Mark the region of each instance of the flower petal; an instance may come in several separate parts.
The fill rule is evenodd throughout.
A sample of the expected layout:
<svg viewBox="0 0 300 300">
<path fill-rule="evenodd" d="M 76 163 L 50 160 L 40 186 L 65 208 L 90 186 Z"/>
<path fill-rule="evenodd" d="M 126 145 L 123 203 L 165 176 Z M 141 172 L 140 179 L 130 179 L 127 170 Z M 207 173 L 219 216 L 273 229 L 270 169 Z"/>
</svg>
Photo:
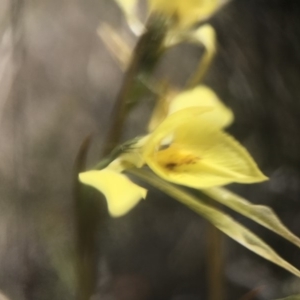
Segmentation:
<svg viewBox="0 0 300 300">
<path fill-rule="evenodd" d="M 118 217 L 124 215 L 128 212 L 143 198 L 145 199 L 147 192 L 147 190 L 135 184 L 131 181 L 124 175 L 114 171 L 107 168 L 99 171 L 94 170 L 85 172 L 79 174 L 79 180 L 83 183 L 87 185 L 91 186 L 103 193 L 106 198 L 110 215 L 114 217 Z"/>
<path fill-rule="evenodd" d="M 218 125 L 205 116 L 209 111 L 209 108 L 201 108 L 193 107 L 181 110 L 169 116 L 153 133 L 144 147 L 144 157 L 146 162 L 153 171 L 166 180 L 191 187 L 200 188 L 223 185 L 233 182 L 250 183 L 263 181 L 267 179 L 260 171 L 248 152 L 235 140 L 230 136 L 220 130 Z"/>
<path fill-rule="evenodd" d="M 162 97 L 158 102 L 151 117 L 148 127 L 148 130 L 151 132 L 169 115 L 182 109 L 190 107 L 210 107 L 210 112 L 205 115 L 206 118 L 209 118 L 214 121 L 215 124 L 219 124 L 219 127 L 222 128 L 229 126 L 234 120 L 234 116 L 231 110 L 223 104 L 214 91 L 207 86 L 203 85 L 199 85 L 198 87 L 175 94 L 174 92 L 170 92 Z"/>
<path fill-rule="evenodd" d="M 148 0 L 151 11 L 164 14 L 167 16 L 175 18 L 176 16 L 177 25 L 184 27 L 188 27 L 197 22 L 201 20 L 205 19 L 215 12 L 224 1 L 216 0 L 171 0 Z"/>
<path fill-rule="evenodd" d="M 224 105 L 215 93 L 209 87 L 202 85 L 190 90 L 186 91 L 179 94 L 174 98 L 170 104 L 169 110 L 169 114 L 171 114 L 182 109 L 190 107 L 210 107 L 214 109 L 206 113 L 203 117 L 211 119 L 212 122 L 221 126 L 219 127 L 225 127 L 229 125 L 233 122 L 234 117 L 232 111 Z"/>
<path fill-rule="evenodd" d="M 186 33 L 186 37 L 190 42 L 202 45 L 206 49 L 202 56 L 194 73 L 190 77 L 187 82 L 187 87 L 191 88 L 196 86 L 202 81 L 212 62 L 215 56 L 216 52 L 216 33 L 213 27 L 209 24 L 205 24 L 200 27 L 196 30 Z"/>
</svg>

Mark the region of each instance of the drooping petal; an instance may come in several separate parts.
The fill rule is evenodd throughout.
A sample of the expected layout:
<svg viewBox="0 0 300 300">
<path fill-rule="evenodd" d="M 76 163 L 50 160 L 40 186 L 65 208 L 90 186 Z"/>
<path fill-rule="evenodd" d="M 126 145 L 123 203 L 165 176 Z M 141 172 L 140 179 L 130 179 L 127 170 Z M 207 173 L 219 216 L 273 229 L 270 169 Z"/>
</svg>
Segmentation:
<svg viewBox="0 0 300 300">
<path fill-rule="evenodd" d="M 84 172 L 79 174 L 79 180 L 83 183 L 87 185 L 91 186 L 103 193 L 106 198 L 110 215 L 114 217 L 119 217 L 126 214 L 128 212 L 136 205 L 138 204 L 141 199 L 146 197 L 147 190 L 137 185 L 131 181 L 124 175 L 114 171 L 107 168 L 99 171 L 95 170 Z"/>
<path fill-rule="evenodd" d="M 202 45 L 204 47 L 205 51 L 200 60 L 197 67 L 194 72 L 188 80 L 186 85 L 190 88 L 197 86 L 201 81 L 204 77 L 210 66 L 215 56 L 216 52 L 216 34 L 214 29 L 210 24 L 205 24 L 200 27 L 196 30 L 186 33 L 186 37 L 190 42 Z"/>
<path fill-rule="evenodd" d="M 190 40 L 194 41 L 193 42 L 201 45 L 204 46 L 207 52 L 216 52 L 216 33 L 214 28 L 209 24 L 204 24 L 197 29 L 189 33 Z"/>
<path fill-rule="evenodd" d="M 172 182 L 196 188 L 204 188 L 215 186 L 224 185 L 233 182 L 250 183 L 263 181 L 267 179 L 261 172 L 247 151 L 239 143 L 226 133 L 222 132 L 217 124 L 213 123 L 211 119 L 204 116 L 209 112 L 209 108 L 203 108 L 191 107 L 179 111 L 169 116 L 153 133 L 144 147 L 144 157 L 146 162 L 151 169 L 161 177 Z"/>
</svg>

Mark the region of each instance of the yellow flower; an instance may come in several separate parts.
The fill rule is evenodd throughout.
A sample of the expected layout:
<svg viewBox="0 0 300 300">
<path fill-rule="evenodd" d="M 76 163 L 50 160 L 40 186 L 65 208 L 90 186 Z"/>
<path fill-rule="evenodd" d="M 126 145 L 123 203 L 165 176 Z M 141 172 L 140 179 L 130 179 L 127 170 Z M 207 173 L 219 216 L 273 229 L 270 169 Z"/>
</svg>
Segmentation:
<svg viewBox="0 0 300 300">
<path fill-rule="evenodd" d="M 146 164 L 160 177 L 171 182 L 199 189 L 228 184 L 233 182 L 246 183 L 251 183 L 263 181 L 267 179 L 260 171 L 248 152 L 235 140 L 230 136 L 222 131 L 223 126 L 232 121 L 232 113 L 215 98 L 215 94 L 208 88 L 203 87 L 190 91 L 181 93 L 172 104 L 169 116 L 150 134 L 131 143 L 131 148 L 113 161 L 105 169 L 88 171 L 79 174 L 79 179 L 82 183 L 92 186 L 102 192 L 106 198 L 110 215 L 114 217 L 122 216 L 132 209 L 141 199 L 146 197 L 147 191 L 131 181 L 120 172 L 133 167 L 139 168 Z M 206 99 L 202 107 L 196 106 L 198 97 L 199 93 L 204 93 Z"/>
<path fill-rule="evenodd" d="M 145 199 L 147 194 L 147 190 L 137 185 L 127 178 L 128 177 L 108 167 L 102 170 L 93 170 L 85 172 L 79 174 L 79 180 L 83 183 L 87 185 L 91 186 L 103 193 L 106 198 L 107 203 L 109 212 L 112 217 L 119 217 L 124 215 L 137 205 L 142 198 Z"/>
<path fill-rule="evenodd" d="M 205 19 L 217 10 L 224 1 L 216 0 L 148 0 L 150 11 L 155 13 L 164 14 L 167 18 L 171 18 L 174 24 L 182 28 L 190 26 L 197 22 Z"/>
<path fill-rule="evenodd" d="M 267 179 L 260 171 L 248 152 L 235 140 L 227 134 L 221 131 L 221 123 L 215 122 L 209 115 L 213 110 L 208 107 L 190 107 L 178 111 L 167 117 L 148 138 L 143 147 L 143 157 L 150 168 L 159 176 L 168 181 L 194 188 L 205 188 L 222 185 L 234 182 L 247 183 L 251 183 L 263 181 Z"/>
</svg>

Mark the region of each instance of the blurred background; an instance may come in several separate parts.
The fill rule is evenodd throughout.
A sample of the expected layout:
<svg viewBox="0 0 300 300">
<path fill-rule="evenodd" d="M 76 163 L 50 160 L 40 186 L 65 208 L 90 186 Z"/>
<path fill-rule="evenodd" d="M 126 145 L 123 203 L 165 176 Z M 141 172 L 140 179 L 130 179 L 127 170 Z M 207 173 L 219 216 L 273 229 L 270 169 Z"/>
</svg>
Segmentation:
<svg viewBox="0 0 300 300">
<path fill-rule="evenodd" d="M 75 159 L 82 141 L 90 134 L 93 138 L 87 162 L 91 167 L 99 158 L 110 120 L 110 115 L 123 75 L 119 67 L 97 34 L 98 25 L 103 21 L 114 27 L 128 43 L 134 45 L 135 41 L 120 10 L 112 0 L 1 0 L 0 5 L 0 290 L 0 299 L 21 300 L 75 299 L 74 288 L 74 233 L 73 180 Z M 218 43 L 218 54 L 204 80 L 234 112 L 237 121 L 228 129 L 251 153 L 262 170 L 270 177 L 270 181 L 254 185 L 231 185 L 232 189 L 253 202 L 271 206 L 283 221 L 295 234 L 300 235 L 300 2 L 296 0 L 233 0 L 212 17 L 210 23 L 216 28 Z M 104 205 L 97 237 L 97 282 L 92 300 L 207 300 L 212 283 L 208 281 L 208 252 L 207 223 L 188 209 L 156 191 L 151 191 L 148 198 L 127 215 L 117 219 L 108 218 Z M 223 292 L 224 300 L 274 299 L 300 292 L 299 279 L 256 255 L 224 236 L 219 253 L 223 258 L 225 288 Z M 168 52 L 159 65 L 157 74 L 168 77 L 178 87 L 186 80 L 202 53 L 202 48 L 182 44 Z M 300 269 L 300 250 L 274 234 L 235 214 L 231 214 L 264 239 L 281 255 Z M 132 112 L 126 126 L 124 139 L 143 133 L 153 105 L 150 96 Z"/>
</svg>

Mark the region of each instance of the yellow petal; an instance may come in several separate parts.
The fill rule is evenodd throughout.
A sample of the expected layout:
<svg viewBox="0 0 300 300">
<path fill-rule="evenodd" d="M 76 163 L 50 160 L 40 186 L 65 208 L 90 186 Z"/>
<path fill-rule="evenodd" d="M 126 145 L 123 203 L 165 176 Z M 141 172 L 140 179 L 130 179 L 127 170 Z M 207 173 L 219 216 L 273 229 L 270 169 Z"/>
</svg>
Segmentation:
<svg viewBox="0 0 300 300">
<path fill-rule="evenodd" d="M 148 126 L 148 130 L 151 132 L 169 115 L 182 109 L 190 107 L 210 107 L 210 112 L 205 115 L 205 118 L 210 118 L 214 123 L 219 125 L 221 129 L 228 126 L 234 121 L 234 116 L 231 110 L 223 104 L 213 90 L 203 84 L 193 89 L 181 92 L 174 96 L 174 92 L 171 92 L 167 95 L 160 99 L 155 108 Z"/>
<path fill-rule="evenodd" d="M 196 42 L 197 42 L 204 46 L 207 52 L 216 52 L 216 34 L 214 29 L 211 25 L 207 24 L 206 24 L 204 25 L 203 25 L 196 30 L 191 32 L 190 34 L 190 38 Z"/>
<path fill-rule="evenodd" d="M 250 183 L 263 181 L 267 179 L 260 171 L 248 152 L 236 141 L 230 136 L 220 130 L 218 124 L 213 123 L 211 119 L 204 116 L 209 112 L 209 108 L 201 108 L 194 107 L 181 110 L 171 115 L 154 131 L 144 147 L 143 152 L 145 160 L 148 165 L 153 171 L 166 180 L 191 187 L 198 188 L 205 188 L 215 186 L 224 185 L 233 182 Z"/>
<path fill-rule="evenodd" d="M 181 27 L 186 27 L 190 26 L 195 23 L 208 17 L 217 10 L 224 1 L 216 0 L 148 0 L 150 9 L 150 11 L 163 14 L 173 19 L 175 23 Z"/>
<path fill-rule="evenodd" d="M 99 171 L 95 170 L 84 172 L 79 174 L 79 180 L 83 183 L 87 185 L 91 186 L 103 193 L 106 198 L 110 215 L 114 217 L 118 217 L 124 215 L 132 209 L 141 199 L 146 197 L 147 190 L 135 184 L 131 181 L 124 175 L 114 171 L 107 168 Z"/>
<path fill-rule="evenodd" d="M 213 90 L 206 86 L 202 85 L 190 90 L 186 91 L 179 94 L 174 98 L 170 104 L 169 115 L 184 108 L 201 106 L 204 107 L 209 107 L 214 108 L 203 116 L 203 118 L 209 118 L 213 123 L 217 124 L 221 127 L 225 127 L 232 123 L 234 118 L 232 111 L 225 106 L 220 100 Z"/>
</svg>

